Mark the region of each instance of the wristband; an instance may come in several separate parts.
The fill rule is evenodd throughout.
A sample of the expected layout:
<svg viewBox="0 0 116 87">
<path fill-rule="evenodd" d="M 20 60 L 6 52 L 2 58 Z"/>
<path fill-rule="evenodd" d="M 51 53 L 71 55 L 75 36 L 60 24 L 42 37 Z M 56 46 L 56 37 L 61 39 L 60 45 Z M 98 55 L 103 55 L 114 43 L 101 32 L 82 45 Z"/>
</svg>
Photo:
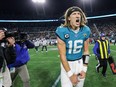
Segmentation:
<svg viewBox="0 0 116 87">
<path fill-rule="evenodd" d="M 83 66 L 83 69 L 82 69 L 85 73 L 87 70 L 87 66 Z"/>
<path fill-rule="evenodd" d="M 89 55 L 84 55 L 82 56 L 83 60 L 83 64 L 84 64 L 88 65 L 89 61 L 89 57 L 90 59 Z"/>
<path fill-rule="evenodd" d="M 67 72 L 68 77 L 71 77 L 73 74 L 71 70 Z"/>
</svg>

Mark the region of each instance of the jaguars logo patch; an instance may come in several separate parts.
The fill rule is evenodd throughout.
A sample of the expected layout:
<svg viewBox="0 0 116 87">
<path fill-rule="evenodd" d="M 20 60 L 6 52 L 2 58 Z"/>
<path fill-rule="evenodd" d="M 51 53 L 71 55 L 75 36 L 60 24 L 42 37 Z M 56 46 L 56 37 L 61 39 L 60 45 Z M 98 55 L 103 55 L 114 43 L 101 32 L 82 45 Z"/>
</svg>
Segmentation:
<svg viewBox="0 0 116 87">
<path fill-rule="evenodd" d="M 69 38 L 69 34 L 65 34 L 65 38 L 68 39 Z"/>
<path fill-rule="evenodd" d="M 86 33 L 82 35 L 85 37 L 88 35 Z"/>
</svg>

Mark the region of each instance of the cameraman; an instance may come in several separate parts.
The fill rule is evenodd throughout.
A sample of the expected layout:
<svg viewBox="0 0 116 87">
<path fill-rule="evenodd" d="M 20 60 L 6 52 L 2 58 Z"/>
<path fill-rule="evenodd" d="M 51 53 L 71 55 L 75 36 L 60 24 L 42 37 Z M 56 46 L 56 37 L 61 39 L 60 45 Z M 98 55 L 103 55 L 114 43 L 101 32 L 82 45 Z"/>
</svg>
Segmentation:
<svg viewBox="0 0 116 87">
<path fill-rule="evenodd" d="M 21 40 L 17 42 L 16 42 L 15 46 L 16 54 L 16 59 L 14 63 L 8 65 L 8 66 L 10 69 L 12 73 L 11 74 L 12 81 L 14 81 L 17 75 L 19 75 L 23 83 L 23 87 L 30 87 L 30 79 L 27 67 L 26 63 L 27 65 L 27 63 L 30 59 L 29 52 L 28 54 L 28 49 L 33 48 L 34 48 L 34 44 L 28 40 L 26 40 L 27 38 L 25 37 L 28 37 L 24 34 L 20 35 L 21 37 L 20 38 Z"/>
<path fill-rule="evenodd" d="M 8 64 L 12 63 L 15 59 L 16 58 L 15 53 L 14 46 L 15 42 L 13 37 L 10 37 L 6 38 L 5 35 L 5 31 L 1 30 L 0 31 L 0 87 L 10 87 L 12 82 L 11 81 L 10 73 L 8 68 L 7 65 Z"/>
</svg>

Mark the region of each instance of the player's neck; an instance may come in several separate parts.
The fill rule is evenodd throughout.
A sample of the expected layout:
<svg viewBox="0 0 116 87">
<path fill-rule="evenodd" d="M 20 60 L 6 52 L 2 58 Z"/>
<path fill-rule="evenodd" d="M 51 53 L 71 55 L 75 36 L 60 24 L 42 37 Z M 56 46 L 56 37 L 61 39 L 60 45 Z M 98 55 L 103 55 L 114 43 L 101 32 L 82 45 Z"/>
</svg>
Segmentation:
<svg viewBox="0 0 116 87">
<path fill-rule="evenodd" d="M 72 30 L 74 33 L 78 33 L 79 31 L 79 29 L 75 30 L 72 29 Z"/>
<path fill-rule="evenodd" d="M 81 28 L 77 27 L 72 27 L 73 30 L 79 30 Z"/>
</svg>

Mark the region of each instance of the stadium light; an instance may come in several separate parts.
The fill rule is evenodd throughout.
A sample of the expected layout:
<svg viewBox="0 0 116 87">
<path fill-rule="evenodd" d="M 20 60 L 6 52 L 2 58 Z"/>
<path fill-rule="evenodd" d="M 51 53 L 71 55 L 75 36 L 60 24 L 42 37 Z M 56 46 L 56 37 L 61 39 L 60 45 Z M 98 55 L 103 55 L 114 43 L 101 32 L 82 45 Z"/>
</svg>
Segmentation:
<svg viewBox="0 0 116 87">
<path fill-rule="evenodd" d="M 31 0 L 35 3 L 45 3 L 46 0 Z"/>
<path fill-rule="evenodd" d="M 93 2 L 93 0 L 82 0 L 82 2 L 88 3 Z"/>
<path fill-rule="evenodd" d="M 44 15 L 46 15 L 46 13 L 45 13 L 44 5 L 45 5 L 46 0 L 32 0 L 32 2 L 34 2 L 35 7 L 37 15 L 39 15 L 39 12 L 40 10 L 38 10 L 38 8 L 41 9 L 42 7 Z M 38 6 L 40 6 L 39 8 Z M 40 7 L 41 7 L 41 8 Z"/>
<path fill-rule="evenodd" d="M 82 2 L 84 11 L 87 11 L 85 10 L 87 5 L 87 7 L 90 6 L 91 13 L 92 11 L 92 2 L 93 4 L 94 0 L 81 0 Z"/>
</svg>

